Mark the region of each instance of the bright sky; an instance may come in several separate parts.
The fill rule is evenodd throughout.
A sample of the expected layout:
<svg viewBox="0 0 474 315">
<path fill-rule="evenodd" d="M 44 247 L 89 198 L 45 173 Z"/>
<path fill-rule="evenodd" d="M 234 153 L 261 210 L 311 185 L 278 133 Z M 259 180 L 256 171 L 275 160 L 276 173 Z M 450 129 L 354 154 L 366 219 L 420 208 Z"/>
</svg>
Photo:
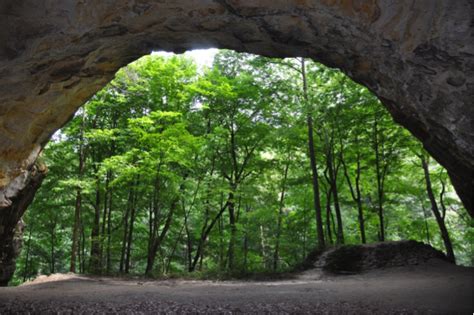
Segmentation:
<svg viewBox="0 0 474 315">
<path fill-rule="evenodd" d="M 201 49 L 191 50 L 184 53 L 185 56 L 193 58 L 199 68 L 207 67 L 211 67 L 213 62 L 214 58 L 218 51 L 219 50 L 215 48 L 212 48 L 208 49 Z M 174 53 L 162 51 L 155 51 L 151 53 L 153 54 L 151 55 L 167 56 L 171 56 L 175 54 Z"/>
</svg>

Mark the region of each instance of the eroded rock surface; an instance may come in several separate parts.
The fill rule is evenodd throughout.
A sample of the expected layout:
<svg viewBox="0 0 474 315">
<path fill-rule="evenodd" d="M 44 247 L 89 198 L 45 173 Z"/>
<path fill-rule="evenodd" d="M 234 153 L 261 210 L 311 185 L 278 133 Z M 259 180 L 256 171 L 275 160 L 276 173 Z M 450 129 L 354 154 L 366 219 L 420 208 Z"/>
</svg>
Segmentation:
<svg viewBox="0 0 474 315">
<path fill-rule="evenodd" d="M 40 186 L 47 172 L 45 165 L 35 164 L 20 176 L 14 179 L 9 187 L 16 189 L 11 189 L 12 196 L 7 190 L 7 196 L 10 204 L 0 209 L 0 286 L 6 286 L 13 275 L 16 267 L 15 260 L 21 250 L 23 229 L 24 225 L 21 218 L 34 197 L 37 190 Z"/>
<path fill-rule="evenodd" d="M 365 272 L 376 269 L 380 269 L 392 267 L 400 267 L 420 265 L 425 264 L 432 259 L 436 259 L 449 262 L 445 254 L 429 245 L 411 240 L 409 241 L 397 241 L 356 245 L 345 245 L 330 249 L 322 253 L 315 255 L 309 255 L 308 259 L 305 263 L 305 269 L 310 269 L 315 268 L 326 272 L 338 274 L 356 273 Z"/>
<path fill-rule="evenodd" d="M 52 133 L 65 124 L 79 107 L 110 80 L 119 68 L 147 53 L 159 49 L 178 52 L 200 47 L 219 47 L 276 57 L 307 56 L 330 66 L 339 67 L 355 80 L 367 86 L 380 98 L 396 120 L 419 138 L 430 153 L 447 168 L 455 186 L 467 209 L 473 214 L 474 129 L 473 124 L 474 73 L 473 2 L 469 0 L 402 0 L 398 1 L 384 0 L 172 0 L 104 0 L 98 1 L 76 0 L 4 0 L 0 5 L 0 218 L 6 214 L 1 208 L 10 207 L 12 190 L 21 190 L 14 180 L 26 174 Z"/>
</svg>

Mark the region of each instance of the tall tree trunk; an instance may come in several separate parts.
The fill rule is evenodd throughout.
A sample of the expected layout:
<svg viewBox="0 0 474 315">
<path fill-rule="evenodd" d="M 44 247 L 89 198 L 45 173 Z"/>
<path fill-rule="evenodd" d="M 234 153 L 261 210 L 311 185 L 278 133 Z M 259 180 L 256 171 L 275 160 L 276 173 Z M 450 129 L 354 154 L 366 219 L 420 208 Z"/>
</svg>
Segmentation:
<svg viewBox="0 0 474 315">
<path fill-rule="evenodd" d="M 440 212 L 433 192 L 428 163 L 429 163 L 428 159 L 421 155 L 420 155 L 423 171 L 424 169 L 424 174 L 426 186 L 426 190 L 431 204 L 432 211 L 435 217 L 439 227 L 440 231 L 445 247 L 448 259 L 455 263 L 455 257 L 452 245 L 449 234 L 445 222 L 445 218 Z"/>
<path fill-rule="evenodd" d="M 331 227 L 332 210 L 331 209 L 332 189 L 333 188 L 329 187 L 326 194 L 326 233 L 329 244 L 333 244 L 332 232 Z"/>
<path fill-rule="evenodd" d="M 74 223 L 72 239 L 71 257 L 70 266 L 70 272 L 76 273 L 76 257 L 79 246 L 79 231 L 81 216 L 81 207 L 82 201 L 81 188 L 78 186 L 76 194 L 75 208 L 74 217 Z M 84 153 L 83 137 L 85 126 L 85 113 L 83 113 L 82 118 L 81 127 L 79 136 L 79 140 L 78 161 L 79 159 L 78 173 L 79 179 L 83 179 L 82 178 L 84 171 L 85 154 Z"/>
<path fill-rule="evenodd" d="M 71 255 L 70 272 L 76 273 L 76 266 L 77 254 L 79 246 L 79 224 L 81 213 L 80 215 L 81 209 L 81 205 L 82 199 L 80 189 L 77 190 L 76 197 L 75 207 L 74 222 L 73 233 L 72 242 Z"/>
<path fill-rule="evenodd" d="M 228 208 L 229 216 L 230 236 L 228 248 L 228 256 L 227 258 L 228 268 L 231 272 L 232 271 L 234 270 L 234 250 L 236 235 L 236 229 L 235 206 L 235 192 L 234 187 L 235 186 L 231 185 L 231 192 L 229 193 Z"/>
<path fill-rule="evenodd" d="M 329 185 L 331 186 L 331 190 L 333 197 L 334 206 L 336 214 L 337 227 L 336 238 L 336 243 L 339 245 L 344 243 L 343 225 L 338 193 L 337 180 L 337 172 L 336 168 L 334 164 L 332 144 L 332 140 L 327 142 L 327 158 L 326 160 L 328 168 L 329 176 Z"/>
<path fill-rule="evenodd" d="M 188 215 L 185 211 L 184 224 L 184 225 L 186 236 L 186 253 L 187 261 L 186 263 L 188 271 L 191 271 L 192 261 L 192 255 L 193 247 L 191 235 L 189 225 L 188 219 Z"/>
<path fill-rule="evenodd" d="M 219 225 L 221 228 L 221 224 L 222 225 L 220 220 L 223 214 L 229 205 L 229 201 L 227 199 L 227 202 L 222 206 L 220 210 L 214 218 L 213 218 L 208 226 L 203 226 L 203 231 L 202 229 L 201 235 L 191 267 L 190 272 L 194 271 L 201 255 L 206 241 L 215 224 L 219 221 Z M 224 259 L 223 258 L 223 252 L 221 252 L 220 257 L 220 263 L 222 263 Z M 224 246 L 220 246 L 221 250 Z"/>
<path fill-rule="evenodd" d="M 131 198 L 133 198 L 132 191 L 132 186 L 129 190 L 129 195 L 126 209 L 123 221 L 124 221 L 124 226 L 122 242 L 121 254 L 119 271 L 122 273 L 125 269 L 125 261 L 127 245 L 128 235 L 128 228 L 130 212 L 131 206 L 130 208 Z"/>
<path fill-rule="evenodd" d="M 204 253 L 205 253 L 203 249 L 201 252 L 201 254 L 199 260 L 199 271 L 202 271 L 203 269 L 203 261 Z"/>
<path fill-rule="evenodd" d="M 165 267 L 165 274 L 168 274 L 170 269 L 171 263 L 172 260 L 175 254 L 179 244 L 181 243 L 183 234 L 184 227 L 182 227 L 176 240 L 168 257 L 166 266 Z M 188 267 L 189 269 L 189 266 Z"/>
<path fill-rule="evenodd" d="M 176 198 L 172 203 L 170 207 L 166 221 L 164 226 L 158 238 L 155 239 L 153 243 L 151 248 L 151 252 L 148 253 L 146 269 L 145 274 L 147 275 L 151 275 L 156 257 L 156 254 L 168 231 L 171 225 L 174 212 L 178 204 L 180 198 Z"/>
<path fill-rule="evenodd" d="M 160 177 L 161 163 L 159 163 L 156 172 L 154 182 L 154 187 L 151 200 L 150 199 L 149 214 L 149 232 L 147 258 L 147 265 L 149 265 L 152 258 L 154 262 L 156 253 L 157 252 L 153 253 L 154 244 L 157 237 L 159 226 L 161 222 L 161 204 L 160 191 L 161 187 L 160 182 Z"/>
<path fill-rule="evenodd" d="M 101 254 L 101 260 L 103 257 L 103 246 L 105 231 L 105 221 L 107 218 L 107 240 L 105 262 L 106 260 L 106 273 L 110 275 L 112 267 L 111 252 L 112 215 L 113 207 L 113 190 L 110 186 L 110 183 L 113 179 L 113 173 L 111 170 L 107 170 L 106 177 L 105 192 L 104 203 L 103 224 L 102 231 Z M 111 125 L 112 129 L 117 129 L 117 119 L 120 114 L 114 110 L 112 113 L 112 120 Z M 108 156 L 114 156 L 116 151 L 116 143 L 113 139 L 110 145 L 110 149 L 108 152 Z"/>
<path fill-rule="evenodd" d="M 130 201 L 130 218 L 129 229 L 127 237 L 127 245 L 125 261 L 125 273 L 129 273 L 130 266 L 131 262 L 131 252 L 133 240 L 134 225 L 136 216 L 137 197 L 138 193 L 137 194 L 136 188 L 139 184 L 139 180 L 137 179 L 134 183 L 132 188 L 132 192 L 131 193 L 132 197 Z"/>
<path fill-rule="evenodd" d="M 264 264 L 263 268 L 265 269 L 268 268 L 268 259 L 267 248 L 267 244 L 265 239 L 264 230 L 262 225 L 259 226 L 260 232 L 260 238 L 261 244 L 260 242 L 261 248 L 261 252 L 263 259 Z"/>
<path fill-rule="evenodd" d="M 375 154 L 377 193 L 377 207 L 379 222 L 379 228 L 378 237 L 379 241 L 385 241 L 385 235 L 384 212 L 383 203 L 384 195 L 383 178 L 381 162 L 379 141 L 378 128 L 378 117 L 376 116 L 374 120 L 373 133 L 373 142 L 374 146 Z"/>
<path fill-rule="evenodd" d="M 83 223 L 81 219 L 81 227 L 80 232 L 81 230 L 80 245 L 81 243 L 80 250 L 80 272 L 83 273 L 85 272 L 85 268 L 86 252 L 86 245 L 85 247 L 86 240 L 85 229 Z"/>
<path fill-rule="evenodd" d="M 228 264 L 228 268 L 230 271 L 234 271 L 234 249 L 235 245 L 237 228 L 236 227 L 235 200 L 235 194 L 236 194 L 239 177 L 237 153 L 237 146 L 235 137 L 234 122 L 232 119 L 230 130 L 230 150 L 232 165 L 232 173 L 228 179 L 230 192 L 228 198 L 228 209 L 229 217 L 230 235 L 228 247 L 228 255 L 227 260 Z"/>
<path fill-rule="evenodd" d="M 244 272 L 247 272 L 248 270 L 248 257 L 249 243 L 248 228 L 248 224 L 246 224 L 245 229 L 244 239 L 243 248 L 243 253 L 244 257 L 243 262 L 243 268 Z M 250 212 L 250 208 L 247 204 L 245 208 L 246 213 Z"/>
<path fill-rule="evenodd" d="M 76 260 L 78 248 L 79 238 L 79 222 L 81 214 L 81 203 L 82 199 L 80 190 L 78 190 L 76 194 L 76 204 L 74 214 L 74 226 L 72 236 L 71 260 L 71 264 L 69 268 L 70 273 L 71 272 L 76 272 Z"/>
<path fill-rule="evenodd" d="M 107 190 L 108 201 L 107 222 L 107 237 L 106 258 L 106 273 L 109 274 L 111 270 L 111 242 L 112 222 L 113 197 L 113 193 L 109 186 L 105 189 Z M 109 179 L 112 176 L 110 175 Z"/>
<path fill-rule="evenodd" d="M 310 164 L 312 175 L 312 179 L 313 195 L 314 205 L 316 220 L 316 224 L 318 243 L 318 247 L 321 249 L 325 248 L 325 243 L 323 227 L 322 216 L 322 212 L 320 199 L 319 186 L 317 167 L 316 157 L 314 145 L 314 139 L 313 122 L 312 111 L 310 108 L 308 97 L 306 71 L 305 60 L 303 57 L 301 60 L 301 71 L 303 83 L 303 93 L 305 105 L 307 112 L 308 145 L 310 160 Z"/>
<path fill-rule="evenodd" d="M 193 249 L 193 239 L 191 230 L 189 224 L 189 218 L 191 211 L 195 204 L 198 193 L 200 189 L 201 179 L 199 179 L 196 189 L 194 193 L 192 203 L 186 211 L 186 208 L 184 198 L 182 198 L 182 207 L 184 214 L 185 223 L 181 230 L 180 235 L 184 228 L 186 235 L 186 261 L 187 271 L 191 272 L 192 265 L 193 259 L 192 261 L 193 255 L 192 257 Z M 205 207 L 205 217 L 203 226 L 207 226 L 209 218 L 209 214 L 210 208 L 209 198 L 207 197 L 205 203 L 204 201 Z M 209 196 L 210 192 L 208 186 L 207 192 L 207 196 Z M 203 254 L 201 251 L 201 264 L 202 262 Z M 211 175 L 212 177 L 213 170 L 211 170 Z"/>
<path fill-rule="evenodd" d="M 50 259 L 51 263 L 50 264 L 50 273 L 53 274 L 55 273 L 55 264 L 56 266 L 55 258 L 56 254 L 55 253 L 55 240 L 56 222 L 54 221 L 52 222 L 51 223 L 51 229 L 50 233 L 51 237 Z"/>
<path fill-rule="evenodd" d="M 101 272 L 101 265 L 100 234 L 100 219 L 101 209 L 100 190 L 99 179 L 96 175 L 96 198 L 94 206 L 94 219 L 92 228 L 91 233 L 91 249 L 89 265 L 90 273 L 97 274 Z M 104 208 L 104 214 L 106 211 L 106 205 Z"/>
<path fill-rule="evenodd" d="M 360 155 L 358 151 L 357 158 L 357 163 L 356 178 L 355 182 L 356 192 L 356 199 L 358 211 L 358 218 L 359 226 L 361 237 L 361 241 L 364 245 L 366 243 L 365 222 L 362 204 L 362 199 L 360 185 L 360 178 L 361 172 L 360 159 Z"/>
<path fill-rule="evenodd" d="M 308 224 L 308 220 L 307 216 L 308 208 L 307 210 L 305 206 L 303 215 L 304 219 L 303 238 L 303 248 L 301 260 L 303 260 L 306 258 L 307 248 L 307 244 Z"/>
<path fill-rule="evenodd" d="M 225 255 L 225 251 L 224 246 L 225 248 L 224 241 L 224 224 L 222 216 L 221 215 L 218 219 L 219 242 L 219 270 L 222 271 L 225 269 L 226 262 Z M 195 262 L 194 264 L 195 258 L 193 261 L 192 271 L 194 271 L 195 267 Z M 204 247 L 205 240 L 201 242 L 203 243 L 202 247 Z M 202 251 L 199 247 L 198 245 L 198 251 Z M 201 235 L 201 240 L 202 238 L 202 233 Z"/>
<path fill-rule="evenodd" d="M 425 226 L 426 238 L 426 242 L 431 245 L 431 237 L 430 235 L 427 217 L 426 210 L 423 204 L 423 201 L 421 201 L 421 205 L 423 212 Z"/>
<path fill-rule="evenodd" d="M 282 224 L 283 214 L 284 202 L 286 190 L 286 183 L 288 175 L 288 172 L 290 161 L 288 160 L 284 168 L 283 177 L 281 185 L 281 189 L 280 196 L 278 212 L 277 225 L 276 241 L 273 260 L 273 269 L 275 272 L 278 268 L 279 255 L 280 243 Z"/>
<path fill-rule="evenodd" d="M 29 234 L 27 243 L 26 254 L 25 265 L 23 275 L 23 282 L 26 282 L 27 278 L 29 278 L 29 264 L 30 258 L 31 242 L 33 227 L 32 223 L 29 228 Z"/>
<path fill-rule="evenodd" d="M 106 178 L 104 197 L 103 203 L 102 220 L 100 223 L 100 214 L 99 217 L 99 224 L 100 228 L 99 235 L 101 236 L 100 238 L 99 255 L 100 261 L 102 264 L 104 259 L 103 254 L 105 245 L 104 244 L 104 237 L 106 234 L 106 225 L 108 210 L 108 178 Z"/>
</svg>

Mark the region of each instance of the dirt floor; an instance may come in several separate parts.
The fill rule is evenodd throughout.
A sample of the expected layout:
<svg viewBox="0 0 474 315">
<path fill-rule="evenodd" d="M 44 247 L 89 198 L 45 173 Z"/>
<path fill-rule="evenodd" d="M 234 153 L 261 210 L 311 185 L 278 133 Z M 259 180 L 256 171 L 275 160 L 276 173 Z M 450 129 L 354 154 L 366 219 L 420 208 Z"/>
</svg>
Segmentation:
<svg viewBox="0 0 474 315">
<path fill-rule="evenodd" d="M 56 275 L 44 277 L 18 287 L 0 288 L 0 314 L 111 314 L 118 313 L 135 314 L 164 313 L 168 314 L 197 313 L 214 313 L 223 314 L 246 313 L 273 314 L 430 314 L 472 314 L 474 310 L 474 268 L 459 267 L 437 260 L 430 260 L 426 265 L 388 268 L 355 275 L 323 276 L 319 270 L 309 270 L 287 280 L 257 282 L 235 281 L 216 282 L 212 281 L 169 280 L 163 281 L 125 280 L 110 278 L 95 278 L 72 275 Z"/>
</svg>

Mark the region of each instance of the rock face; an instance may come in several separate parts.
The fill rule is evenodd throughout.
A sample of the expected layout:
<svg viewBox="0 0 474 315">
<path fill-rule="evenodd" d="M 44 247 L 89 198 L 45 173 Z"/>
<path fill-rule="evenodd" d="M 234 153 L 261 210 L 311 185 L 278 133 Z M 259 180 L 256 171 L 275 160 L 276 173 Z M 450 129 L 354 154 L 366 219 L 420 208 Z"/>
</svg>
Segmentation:
<svg viewBox="0 0 474 315">
<path fill-rule="evenodd" d="M 23 223 L 21 218 L 34 197 L 37 190 L 40 186 L 46 174 L 47 170 L 44 165 L 34 164 L 31 168 L 18 177 L 11 183 L 10 187 L 13 187 L 14 196 L 7 195 L 12 204 L 1 209 L 0 216 L 0 286 L 6 286 L 13 275 L 15 270 L 15 260 L 19 253 L 21 248 L 22 242 Z"/>
<path fill-rule="evenodd" d="M 423 142 L 426 149 L 448 170 L 454 185 L 470 214 L 474 214 L 472 201 L 474 161 L 474 106 L 474 48 L 473 31 L 474 5 L 471 0 L 262 0 L 103 0 L 99 1 L 77 0 L 3 0 L 0 5 L 0 219 L 14 198 L 24 187 L 19 186 L 16 179 L 27 174 L 43 146 L 54 132 L 68 121 L 78 107 L 108 82 L 119 68 L 153 50 L 183 51 L 194 48 L 217 47 L 277 57 L 305 56 L 341 69 L 356 81 L 365 85 L 379 97 L 397 122 L 404 126 Z"/>
<path fill-rule="evenodd" d="M 377 269 L 393 267 L 399 267 L 423 264 L 432 259 L 440 259 L 449 262 L 445 254 L 435 249 L 429 245 L 415 241 L 396 241 L 361 245 L 346 245 L 331 249 L 315 255 L 310 255 L 308 260 L 305 264 L 305 269 L 319 269 L 325 272 L 340 274 L 357 273 Z"/>
</svg>

